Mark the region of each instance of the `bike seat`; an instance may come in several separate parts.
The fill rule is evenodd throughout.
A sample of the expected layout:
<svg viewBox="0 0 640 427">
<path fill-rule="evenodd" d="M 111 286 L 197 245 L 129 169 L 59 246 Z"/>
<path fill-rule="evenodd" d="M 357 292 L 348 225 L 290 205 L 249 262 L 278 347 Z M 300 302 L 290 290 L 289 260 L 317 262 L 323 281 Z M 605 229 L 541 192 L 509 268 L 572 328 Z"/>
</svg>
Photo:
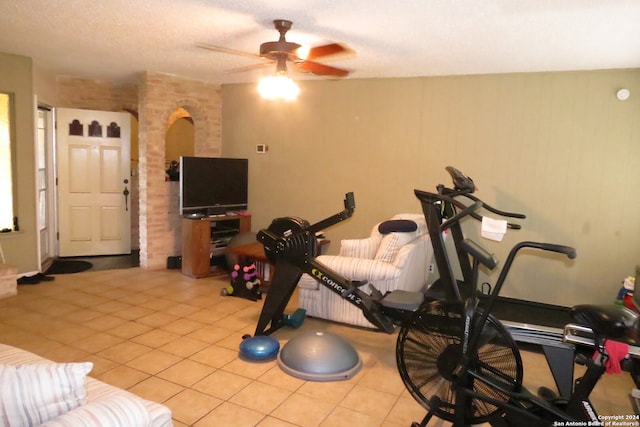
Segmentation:
<svg viewBox="0 0 640 427">
<path fill-rule="evenodd" d="M 421 292 L 414 292 L 402 290 L 394 290 L 385 295 L 381 302 L 381 304 L 385 307 L 410 311 L 416 311 L 424 301 L 424 294 Z"/>
<path fill-rule="evenodd" d="M 596 337 L 607 338 L 616 340 L 625 339 L 637 340 L 638 314 L 623 306 L 617 305 L 594 305 L 584 304 L 575 306 L 571 308 L 571 314 L 575 321 L 591 328 Z"/>
</svg>

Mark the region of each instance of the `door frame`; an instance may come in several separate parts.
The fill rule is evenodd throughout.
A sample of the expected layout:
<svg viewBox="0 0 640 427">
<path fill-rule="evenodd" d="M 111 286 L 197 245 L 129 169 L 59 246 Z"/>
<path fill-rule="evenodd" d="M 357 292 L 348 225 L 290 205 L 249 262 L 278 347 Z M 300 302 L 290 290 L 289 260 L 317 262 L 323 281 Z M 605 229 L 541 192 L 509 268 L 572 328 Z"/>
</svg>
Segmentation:
<svg viewBox="0 0 640 427">
<path fill-rule="evenodd" d="M 57 221 L 57 201 L 56 178 L 55 139 L 55 109 L 48 105 L 38 102 L 36 96 L 36 117 L 35 128 L 36 139 L 35 143 L 37 148 L 38 111 L 45 111 L 45 162 L 46 208 L 45 221 L 47 229 L 49 230 L 47 242 L 42 242 L 39 224 L 38 225 L 38 240 L 37 245 L 38 261 L 41 271 L 45 271 L 51 264 L 54 258 L 58 256 L 57 234 L 58 230 Z M 42 260 L 42 245 L 47 245 L 49 248 L 49 257 Z M 36 191 L 36 204 L 38 211 L 40 208 L 37 188 Z M 38 168 L 36 162 L 36 175 Z"/>
</svg>

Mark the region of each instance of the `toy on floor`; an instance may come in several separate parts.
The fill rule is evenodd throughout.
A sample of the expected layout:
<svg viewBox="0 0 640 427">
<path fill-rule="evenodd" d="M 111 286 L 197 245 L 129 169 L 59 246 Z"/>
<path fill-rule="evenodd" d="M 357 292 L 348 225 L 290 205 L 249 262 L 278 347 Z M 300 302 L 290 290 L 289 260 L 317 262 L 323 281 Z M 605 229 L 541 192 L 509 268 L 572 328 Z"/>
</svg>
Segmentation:
<svg viewBox="0 0 640 427">
<path fill-rule="evenodd" d="M 633 310 L 637 310 L 636 309 L 632 301 L 633 297 L 633 293 L 635 284 L 635 277 L 630 276 L 625 278 L 622 282 L 622 287 L 619 289 L 616 301 L 617 304 L 622 305 Z"/>
<path fill-rule="evenodd" d="M 257 274 L 256 266 L 254 263 L 244 266 L 240 266 L 239 264 L 235 264 L 232 272 L 230 285 L 221 290 L 221 295 L 225 296 L 228 295 L 249 299 L 255 301 L 262 299 L 262 294 L 259 289 L 261 282 Z"/>
</svg>

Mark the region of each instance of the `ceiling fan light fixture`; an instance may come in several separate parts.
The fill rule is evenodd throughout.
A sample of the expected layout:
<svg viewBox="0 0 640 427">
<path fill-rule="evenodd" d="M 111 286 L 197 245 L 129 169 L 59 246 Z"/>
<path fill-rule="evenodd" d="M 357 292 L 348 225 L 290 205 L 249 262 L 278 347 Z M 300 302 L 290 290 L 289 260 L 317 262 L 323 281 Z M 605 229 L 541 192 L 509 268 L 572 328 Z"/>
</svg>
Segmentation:
<svg viewBox="0 0 640 427">
<path fill-rule="evenodd" d="M 311 50 L 310 46 L 301 46 L 295 50 L 295 53 L 297 57 L 303 60 L 309 59 L 308 58 L 311 51 Z"/>
<path fill-rule="evenodd" d="M 291 101 L 296 99 L 300 90 L 296 83 L 285 73 L 277 73 L 262 79 L 259 83 L 258 90 L 263 98 L 272 100 L 279 99 Z"/>
</svg>

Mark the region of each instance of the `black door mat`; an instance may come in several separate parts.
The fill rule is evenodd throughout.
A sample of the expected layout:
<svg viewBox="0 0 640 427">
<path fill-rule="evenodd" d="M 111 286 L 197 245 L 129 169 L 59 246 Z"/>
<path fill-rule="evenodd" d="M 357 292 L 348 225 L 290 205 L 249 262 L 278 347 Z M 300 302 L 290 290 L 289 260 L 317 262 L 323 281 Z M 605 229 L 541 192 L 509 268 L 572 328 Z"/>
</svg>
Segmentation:
<svg viewBox="0 0 640 427">
<path fill-rule="evenodd" d="M 68 260 L 56 259 L 49 268 L 45 271 L 44 275 L 61 274 L 67 274 L 76 273 L 88 270 L 94 265 L 91 262 L 79 260 Z"/>
</svg>

